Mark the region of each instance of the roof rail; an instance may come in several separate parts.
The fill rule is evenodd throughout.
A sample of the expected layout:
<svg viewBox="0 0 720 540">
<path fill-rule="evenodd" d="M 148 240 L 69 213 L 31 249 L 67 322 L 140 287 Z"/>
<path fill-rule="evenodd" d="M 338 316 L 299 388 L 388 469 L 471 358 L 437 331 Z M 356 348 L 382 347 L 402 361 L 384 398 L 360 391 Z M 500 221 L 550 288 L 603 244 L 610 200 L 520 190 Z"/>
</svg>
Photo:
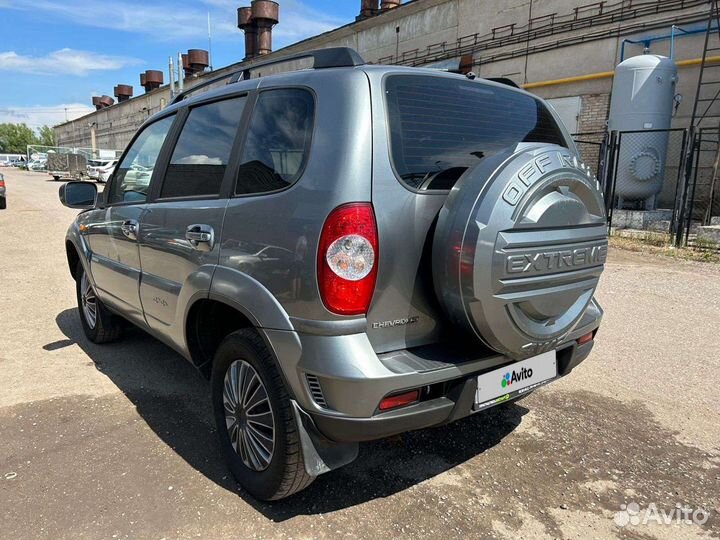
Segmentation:
<svg viewBox="0 0 720 540">
<path fill-rule="evenodd" d="M 176 95 L 171 104 L 177 103 L 185 99 L 196 91 L 226 79 L 229 85 L 240 81 L 249 79 L 251 70 L 272 65 L 308 58 L 313 58 L 312 69 L 322 69 L 338 67 L 351 67 L 365 65 L 365 61 L 354 49 L 346 47 L 335 47 L 308 51 L 248 65 L 233 72 L 210 79 Z"/>
</svg>

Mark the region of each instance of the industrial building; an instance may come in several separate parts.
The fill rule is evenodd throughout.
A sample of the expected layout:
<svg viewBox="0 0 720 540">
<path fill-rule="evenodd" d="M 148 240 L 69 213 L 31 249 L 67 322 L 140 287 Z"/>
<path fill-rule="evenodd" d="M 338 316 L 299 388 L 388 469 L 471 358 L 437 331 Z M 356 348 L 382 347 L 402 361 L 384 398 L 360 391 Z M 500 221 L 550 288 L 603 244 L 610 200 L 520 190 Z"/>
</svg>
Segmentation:
<svg viewBox="0 0 720 540">
<path fill-rule="evenodd" d="M 435 65 L 442 66 L 461 61 L 481 77 L 507 77 L 540 96 L 551 100 L 572 133 L 604 131 L 608 112 L 613 70 L 622 58 L 641 54 L 647 44 L 654 54 L 670 55 L 672 25 L 681 26 L 686 32 L 675 32 L 674 55 L 680 66 L 678 91 L 684 98 L 673 120 L 673 126 L 686 126 L 691 114 L 702 48 L 704 22 L 708 15 L 708 2 L 703 0 L 633 0 L 590 2 L 582 0 L 509 0 L 499 3 L 486 0 L 414 0 L 403 3 L 391 1 L 358 0 L 358 16 L 355 22 L 276 51 L 272 52 L 272 25 L 282 22 L 277 3 L 264 0 L 255 0 L 251 6 L 238 9 L 238 57 L 244 61 L 207 73 L 207 52 L 194 50 L 183 56 L 185 78 L 183 84 L 187 88 L 206 78 L 237 70 L 261 56 L 287 55 L 310 49 L 335 46 L 352 46 L 369 62 L 418 66 Z M 163 70 L 151 70 L 139 76 L 146 93 L 131 98 L 132 86 L 124 84 L 115 87 L 116 105 L 110 96 L 98 97 L 98 111 L 55 127 L 59 146 L 93 146 L 104 148 L 123 149 L 141 122 L 170 102 L 170 86 L 164 83 Z M 188 61 L 194 55 L 201 57 L 193 70 Z"/>
<path fill-rule="evenodd" d="M 684 211 L 688 236 L 691 220 L 707 225 L 720 211 L 716 188 L 719 126 L 715 109 L 718 87 L 706 89 L 699 100 L 698 83 L 704 72 L 707 85 L 720 84 L 713 67 L 720 67 L 720 49 L 714 3 L 704 0 L 610 0 L 591 2 L 584 0 L 509 0 L 499 3 L 486 0 L 358 0 L 356 21 L 273 52 L 272 47 L 273 26 L 282 23 L 282 6 L 270 0 L 253 0 L 250 5 L 238 7 L 238 63 L 210 71 L 207 52 L 195 49 L 169 59 L 180 70 L 168 69 L 169 84 L 165 84 L 163 70 L 149 70 L 139 75 L 144 94 L 133 97 L 133 86 L 120 84 L 113 89 L 118 104 L 109 95 L 92 99 L 97 111 L 54 128 L 59 146 L 124 149 L 137 129 L 149 116 L 165 107 L 178 91 L 248 68 L 261 59 L 280 58 L 312 49 L 343 46 L 355 48 L 368 63 L 395 64 L 471 71 L 481 77 L 506 78 L 550 102 L 576 139 L 584 160 L 594 168 L 600 168 L 601 147 L 607 128 L 616 66 L 630 58 L 648 54 L 665 56 L 673 70 L 672 87 L 665 90 L 664 118 L 658 125 L 640 124 L 637 129 L 705 127 L 698 140 L 692 139 L 693 155 L 688 154 L 689 131 L 670 131 L 655 137 L 657 149 L 647 150 L 647 138 L 625 136 L 624 148 L 615 153 L 621 160 L 611 174 L 620 179 L 614 201 L 621 210 L 629 200 L 631 209 L 646 210 L 667 209 L 651 218 L 675 236 Z M 258 69 L 251 76 L 298 67 L 297 63 Z M 637 187 L 648 174 L 656 188 Z M 686 176 L 684 163 L 694 160 L 695 167 Z M 635 201 L 628 199 L 629 193 L 649 193 Z M 624 121 L 617 123 L 624 130 L 631 130 L 632 122 Z M 647 169 L 636 174 L 627 167 Z M 618 213 L 619 219 L 636 219 Z M 633 110 L 626 105 L 617 111 Z M 641 228 L 658 228 L 652 223 Z"/>
</svg>

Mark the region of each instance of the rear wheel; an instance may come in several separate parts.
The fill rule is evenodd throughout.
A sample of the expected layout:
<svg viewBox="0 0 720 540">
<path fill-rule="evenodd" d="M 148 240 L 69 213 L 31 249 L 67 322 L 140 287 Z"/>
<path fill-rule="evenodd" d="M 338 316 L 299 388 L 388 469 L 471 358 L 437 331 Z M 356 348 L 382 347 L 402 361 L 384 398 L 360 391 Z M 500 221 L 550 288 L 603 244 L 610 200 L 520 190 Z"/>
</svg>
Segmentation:
<svg viewBox="0 0 720 540">
<path fill-rule="evenodd" d="M 96 292 L 85 271 L 82 263 L 78 263 L 76 275 L 76 292 L 81 323 L 86 337 L 94 343 L 104 343 L 116 340 L 120 337 L 123 327 L 123 321 L 108 310 L 97 296 Z"/>
<path fill-rule="evenodd" d="M 6 199 L 5 197 L 0 197 L 0 209 L 6 209 L 7 206 Z"/>
<path fill-rule="evenodd" d="M 251 495 L 261 500 L 275 500 L 287 497 L 307 487 L 315 478 L 306 473 L 298 431 L 289 397 L 271 356 L 260 336 L 254 330 L 244 329 L 232 333 L 224 339 L 215 355 L 211 382 L 214 413 L 222 451 L 230 469 L 236 479 Z"/>
</svg>

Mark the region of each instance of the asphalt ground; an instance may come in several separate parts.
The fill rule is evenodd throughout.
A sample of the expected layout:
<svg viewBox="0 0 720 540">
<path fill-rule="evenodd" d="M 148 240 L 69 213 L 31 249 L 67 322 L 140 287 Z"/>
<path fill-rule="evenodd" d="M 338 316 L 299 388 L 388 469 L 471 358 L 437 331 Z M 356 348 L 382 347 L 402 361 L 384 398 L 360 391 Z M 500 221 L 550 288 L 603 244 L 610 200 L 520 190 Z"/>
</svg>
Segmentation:
<svg viewBox="0 0 720 540">
<path fill-rule="evenodd" d="M 141 331 L 130 331 L 121 342 L 99 347 L 84 339 L 76 310 L 74 288 L 65 259 L 64 234 L 76 213 L 59 205 L 56 183 L 43 174 L 3 169 L 8 189 L 8 207 L 0 215 L 0 538 L 212 538 L 586 538 L 689 539 L 720 538 L 720 266 L 612 250 L 597 296 L 606 312 L 592 356 L 568 377 L 540 389 L 520 403 L 498 407 L 447 426 L 362 445 L 358 461 L 317 479 L 309 489 L 285 501 L 269 504 L 256 502 L 236 485 L 221 459 L 212 422 L 207 382 L 178 355 Z M 697 511 L 695 524 L 676 520 L 676 504 Z M 661 512 L 673 520 L 663 524 Z"/>
</svg>

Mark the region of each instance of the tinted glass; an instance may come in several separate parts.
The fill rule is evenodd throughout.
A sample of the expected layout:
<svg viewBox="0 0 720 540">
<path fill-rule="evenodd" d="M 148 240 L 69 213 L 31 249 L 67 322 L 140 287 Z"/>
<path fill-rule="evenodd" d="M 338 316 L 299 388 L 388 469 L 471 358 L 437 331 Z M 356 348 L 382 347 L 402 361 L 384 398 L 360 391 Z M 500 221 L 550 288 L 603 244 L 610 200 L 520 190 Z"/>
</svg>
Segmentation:
<svg viewBox="0 0 720 540">
<path fill-rule="evenodd" d="M 160 198 L 198 196 L 218 196 L 237 132 L 246 98 L 240 97 L 199 106 L 192 109 L 186 121 L 172 155 L 161 190 Z"/>
<path fill-rule="evenodd" d="M 106 202 L 110 203 L 121 202 L 145 202 L 151 178 L 159 154 L 166 137 L 174 120 L 174 115 L 162 119 L 146 127 L 135 140 L 127 154 L 117 168 Z"/>
<path fill-rule="evenodd" d="M 562 133 L 546 107 L 538 99 L 512 90 L 467 80 L 413 75 L 396 75 L 387 78 L 386 93 L 391 134 L 391 156 L 397 172 L 406 184 L 416 189 L 450 189 L 466 169 L 474 165 L 482 158 L 521 142 L 546 142 L 566 146 Z"/>
<path fill-rule="evenodd" d="M 312 135 L 314 115 L 314 99 L 309 92 L 299 89 L 284 89 L 264 92 L 260 94 L 255 108 L 242 154 L 236 192 L 242 194 L 272 191 L 283 188 L 295 182 L 301 173 L 306 161 Z"/>
</svg>

